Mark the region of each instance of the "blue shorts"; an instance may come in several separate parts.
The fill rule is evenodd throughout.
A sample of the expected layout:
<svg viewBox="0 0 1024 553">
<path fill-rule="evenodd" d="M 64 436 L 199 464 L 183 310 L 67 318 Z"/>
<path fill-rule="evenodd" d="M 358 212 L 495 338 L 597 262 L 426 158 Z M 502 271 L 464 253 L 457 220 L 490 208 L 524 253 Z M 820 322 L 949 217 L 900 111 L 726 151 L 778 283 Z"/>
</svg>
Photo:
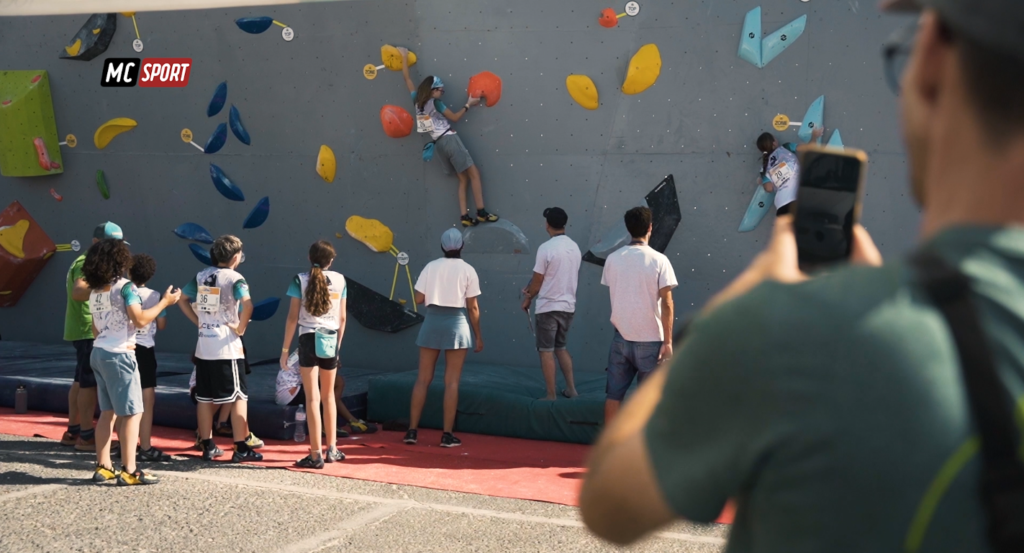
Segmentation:
<svg viewBox="0 0 1024 553">
<path fill-rule="evenodd" d="M 470 349 L 473 344 L 471 330 L 466 308 L 459 308 L 430 305 L 426 309 L 425 318 L 421 325 L 416 343 L 418 347 L 440 350 Z"/>
<path fill-rule="evenodd" d="M 609 400 L 622 401 L 635 376 L 639 385 L 651 374 L 658 364 L 658 359 L 663 342 L 634 342 L 625 340 L 616 329 L 613 341 L 610 348 L 607 372 L 606 395 Z"/>
<path fill-rule="evenodd" d="M 136 359 L 134 352 L 126 353 L 117 353 L 109 352 L 100 348 L 93 348 L 90 361 L 96 379 L 98 403 L 101 411 L 113 411 L 118 416 L 130 416 L 142 413 L 144 409 L 141 382 Z"/>
</svg>

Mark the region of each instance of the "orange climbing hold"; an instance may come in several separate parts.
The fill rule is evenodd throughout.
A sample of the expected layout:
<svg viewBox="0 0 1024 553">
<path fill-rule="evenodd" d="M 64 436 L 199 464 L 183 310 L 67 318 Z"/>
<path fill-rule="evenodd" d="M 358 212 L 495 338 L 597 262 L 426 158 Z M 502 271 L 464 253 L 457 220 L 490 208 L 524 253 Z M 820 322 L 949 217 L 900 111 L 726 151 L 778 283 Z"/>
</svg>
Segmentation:
<svg viewBox="0 0 1024 553">
<path fill-rule="evenodd" d="M 380 111 L 380 118 L 384 131 L 389 137 L 396 138 L 402 138 L 410 135 L 413 129 L 413 119 L 410 113 L 405 109 L 399 106 L 393 105 L 384 105 Z"/>
<path fill-rule="evenodd" d="M 617 26 L 618 20 L 617 14 L 613 8 L 605 8 L 601 13 L 599 20 L 599 24 L 604 27 L 608 28 L 612 28 Z"/>
<path fill-rule="evenodd" d="M 483 97 L 482 104 L 488 107 L 493 107 L 499 102 L 502 90 L 502 81 L 500 77 L 488 71 L 477 74 L 470 78 L 468 89 L 469 96 L 474 97 Z"/>
</svg>

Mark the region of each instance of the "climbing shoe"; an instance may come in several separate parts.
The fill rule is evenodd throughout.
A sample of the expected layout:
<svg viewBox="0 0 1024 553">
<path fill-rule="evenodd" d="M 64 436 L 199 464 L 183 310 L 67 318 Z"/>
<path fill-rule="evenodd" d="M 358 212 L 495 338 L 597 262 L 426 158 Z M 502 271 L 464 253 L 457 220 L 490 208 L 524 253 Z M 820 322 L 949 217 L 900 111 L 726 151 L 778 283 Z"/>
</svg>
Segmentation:
<svg viewBox="0 0 1024 553">
<path fill-rule="evenodd" d="M 154 475 L 148 475 L 138 468 L 134 473 L 128 473 L 127 471 L 123 466 L 117 477 L 117 486 L 146 485 L 156 484 L 160 482 L 159 478 Z"/>
<path fill-rule="evenodd" d="M 451 433 L 445 432 L 444 434 L 443 432 L 440 446 L 447 448 L 457 447 L 462 445 L 461 441 Z"/>
<path fill-rule="evenodd" d="M 418 433 L 417 429 L 409 429 L 406 433 L 403 439 L 403 443 L 414 445 L 418 442 Z"/>
<path fill-rule="evenodd" d="M 247 447 L 244 451 L 239 449 L 236 445 L 231 461 L 234 463 L 253 462 L 263 461 L 263 455 L 252 449 Z"/>
<path fill-rule="evenodd" d="M 203 449 L 202 454 L 203 460 L 210 461 L 214 460 L 214 459 L 223 455 L 224 451 L 219 448 L 210 440 L 209 446 L 202 444 Z"/>
<path fill-rule="evenodd" d="M 471 217 L 468 214 L 461 217 L 461 223 L 463 227 L 471 227 L 477 225 L 477 220 Z"/>
<path fill-rule="evenodd" d="M 149 462 L 168 462 L 173 460 L 171 456 L 161 451 L 154 447 L 150 447 L 147 451 L 138 446 L 136 454 L 138 460 Z"/>
<path fill-rule="evenodd" d="M 318 457 L 314 459 L 311 454 L 296 462 L 295 466 L 300 468 L 317 469 L 323 469 L 325 464 L 323 458 L 318 456 Z"/>
<path fill-rule="evenodd" d="M 221 423 L 216 425 L 214 429 L 214 435 L 225 437 L 229 437 L 233 436 L 233 431 L 229 423 Z"/>
<path fill-rule="evenodd" d="M 499 220 L 499 218 L 497 215 L 489 213 L 484 209 L 477 209 L 477 221 L 481 223 L 490 222 L 495 222 Z"/>
<path fill-rule="evenodd" d="M 74 434 L 66 431 L 61 437 L 60 444 L 64 446 L 73 446 L 77 443 L 79 436 L 78 434 Z"/>
<path fill-rule="evenodd" d="M 265 445 L 263 441 L 250 432 L 248 436 L 245 441 L 246 445 L 253 449 L 257 449 L 261 448 Z"/>
<path fill-rule="evenodd" d="M 349 426 L 352 434 L 371 434 L 377 432 L 378 428 L 375 424 L 366 422 L 362 420 L 357 420 L 349 422 Z"/>
<path fill-rule="evenodd" d="M 327 452 L 324 458 L 325 463 L 330 463 L 339 462 L 345 459 L 345 454 L 337 449 L 335 448 L 330 448 Z"/>
<path fill-rule="evenodd" d="M 108 482 L 117 478 L 119 473 L 112 468 L 107 468 L 97 464 L 94 473 L 91 478 L 94 483 L 101 484 Z"/>
</svg>

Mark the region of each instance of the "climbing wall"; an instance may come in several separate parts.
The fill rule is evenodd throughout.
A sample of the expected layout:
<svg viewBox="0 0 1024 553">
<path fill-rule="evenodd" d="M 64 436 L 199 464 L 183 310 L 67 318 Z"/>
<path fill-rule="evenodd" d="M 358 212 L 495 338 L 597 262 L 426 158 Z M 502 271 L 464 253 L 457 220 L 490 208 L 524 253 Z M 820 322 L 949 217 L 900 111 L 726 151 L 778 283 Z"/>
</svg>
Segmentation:
<svg viewBox="0 0 1024 553">
<path fill-rule="evenodd" d="M 2 339 L 57 342 L 61 339 L 65 272 L 76 254 L 60 251 L 74 239 L 87 246 L 94 226 L 109 219 L 121 225 L 134 251 L 152 254 L 159 262 L 153 288 L 184 284 L 199 268 L 206 243 L 188 241 L 172 232 L 185 223 L 196 223 L 214 236 L 232 232 L 244 240 L 246 260 L 240 267 L 258 301 L 283 296 L 293 274 L 307 269 L 306 250 L 316 238 L 330 239 L 339 253 L 335 268 L 364 286 L 373 302 L 391 296 L 396 257 L 387 251 L 377 253 L 345 232 L 351 215 L 378 220 L 392 230 L 395 249 L 408 255 L 412 278 L 439 253 L 439 235 L 457 221 L 456 180 L 443 174 L 438 158 L 426 164 L 419 158 L 424 139 L 409 129 L 400 112 L 391 112 L 390 137 L 381 123 L 382 106 L 412 107 L 400 74 L 381 66 L 383 44 L 407 46 L 419 56 L 412 77 L 442 76 L 449 105 L 462 106 L 470 77 L 489 70 L 503 81 L 500 103 L 474 109 L 455 126 L 482 172 L 487 208 L 513 225 L 469 236 L 465 257 L 481 274 L 484 350 L 474 361 L 533 366 L 537 358 L 518 292 L 530 279 L 536 248 L 546 238 L 542 210 L 557 204 L 569 213 L 568 233 L 585 253 L 670 174 L 674 179 L 682 218 L 665 250 L 678 274 L 677 312 L 693 311 L 737 274 L 766 242 L 772 213 L 753 232 L 737 232 L 757 183 L 758 157 L 754 141 L 780 113 L 799 123 L 813 101 L 824 94 L 826 139 L 838 128 L 846 145 L 866 149 L 871 158 L 863 220 L 886 255 L 897 256 L 912 244 L 919 216 L 905 185 L 906 162 L 898 136 L 897 100 L 885 86 L 879 45 L 904 21 L 880 16 L 867 1 L 731 0 L 641 1 L 636 16 L 625 15 L 625 3 L 603 4 L 589 0 L 455 1 L 359 0 L 268 8 L 145 13 L 135 15 L 144 51 L 134 52 L 135 26 L 122 15 L 106 52 L 91 61 L 59 59 L 89 16 L 0 18 L 0 70 L 47 70 L 58 136 L 78 135 L 77 148 L 61 147 L 64 174 L 30 178 L 0 178 L 0 206 L 19 200 L 57 245 L 58 252 L 14 308 L 0 309 Z M 611 334 L 608 299 L 597 264 L 583 263 L 571 350 L 581 371 L 602 371 Z M 351 319 L 341 356 L 348 367 L 416 367 L 416 319 L 397 332 L 372 330 Z M 182 88 L 100 88 L 102 60 L 109 57 L 188 57 L 193 59 L 188 85 Z M 250 327 L 247 342 L 255 358 L 277 357 L 287 301 L 275 315 Z M 186 351 L 194 347 L 194 331 L 183 317 L 171 313 L 169 328 L 157 338 L 160 349 Z M 761 36 L 749 40 L 746 60 L 737 55 L 749 12 L 760 5 Z M 228 199 L 211 179 L 213 163 L 245 197 Z M 204 148 L 220 124 L 228 124 L 222 149 L 206 155 L 181 136 Z M 266 32 L 252 35 L 234 22 L 243 17 L 271 17 Z M 226 81 L 225 105 L 211 117 L 207 115 L 215 89 Z M 764 39 L 805 15 L 802 33 Z M 394 298 L 410 300 L 404 269 L 399 272 Z M 249 146 L 232 129 L 231 105 L 239 112 Z M 621 90 L 633 59 L 636 78 L 625 95 Z M 656 45 L 661 67 L 654 71 L 647 45 Z M 794 127 L 779 134 L 781 141 L 799 141 Z M 333 159 L 333 180 L 318 175 L 318 156 L 324 173 Z M 96 134 L 101 125 L 121 117 L 138 125 L 117 123 Z M 289 42 L 274 20 L 293 30 Z"/>
</svg>

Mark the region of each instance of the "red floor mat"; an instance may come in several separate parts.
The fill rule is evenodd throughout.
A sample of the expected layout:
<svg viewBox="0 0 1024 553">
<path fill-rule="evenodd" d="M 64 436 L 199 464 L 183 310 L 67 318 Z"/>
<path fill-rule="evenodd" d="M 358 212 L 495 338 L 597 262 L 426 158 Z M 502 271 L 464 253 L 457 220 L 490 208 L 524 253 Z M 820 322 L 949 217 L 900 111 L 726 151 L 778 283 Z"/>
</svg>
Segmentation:
<svg viewBox="0 0 1024 553">
<path fill-rule="evenodd" d="M 585 473 L 584 464 L 589 447 L 581 445 L 468 434 L 459 434 L 464 443 L 460 448 L 439 448 L 440 431 L 420 429 L 418 446 L 409 446 L 401 443 L 402 433 L 382 431 L 371 435 L 338 440 L 339 449 L 345 453 L 347 459 L 341 463 L 327 464 L 323 470 L 296 469 L 292 464 L 308 453 L 308 445 L 267 439 L 266 446 L 260 450 L 265 459 L 259 465 L 363 480 L 517 499 L 540 501 L 577 506 L 579 488 Z M 0 433 L 27 436 L 40 436 L 58 441 L 66 428 L 66 419 L 52 414 L 35 412 L 16 416 L 12 409 L 0 408 Z M 193 449 L 194 434 L 186 430 L 158 427 L 154 429 L 153 445 L 172 455 L 198 456 L 199 452 Z M 216 438 L 218 446 L 230 452 L 231 442 L 226 438 Z M 731 507 L 720 517 L 719 522 L 732 523 L 733 515 Z M 231 455 L 225 455 L 222 462 L 228 462 Z"/>
</svg>

